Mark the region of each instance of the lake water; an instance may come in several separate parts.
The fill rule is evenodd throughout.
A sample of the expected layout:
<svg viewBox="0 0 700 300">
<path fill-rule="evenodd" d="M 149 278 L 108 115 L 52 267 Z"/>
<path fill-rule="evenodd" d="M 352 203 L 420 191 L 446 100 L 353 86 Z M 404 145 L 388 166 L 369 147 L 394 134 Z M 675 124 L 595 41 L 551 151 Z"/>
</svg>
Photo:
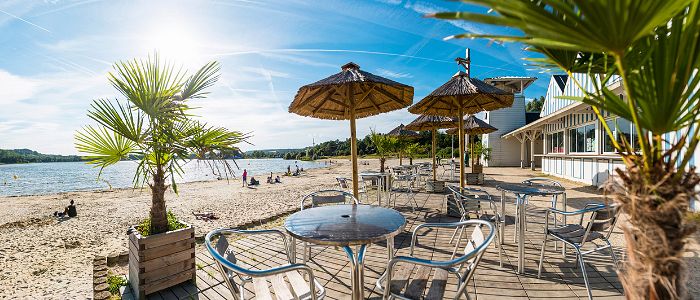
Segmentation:
<svg viewBox="0 0 700 300">
<path fill-rule="evenodd" d="M 130 161 L 123 161 L 104 169 L 99 182 L 97 178 L 99 169 L 82 162 L 40 163 L 0 165 L 0 196 L 38 195 L 72 191 L 109 189 L 110 185 L 114 188 L 132 187 L 134 173 L 138 162 Z M 271 171 L 278 174 L 286 172 L 288 165 L 294 171 L 297 165 L 305 170 L 324 166 L 324 162 L 315 162 L 274 159 L 236 159 L 239 169 L 230 161 L 236 177 L 240 179 L 243 169 L 247 169 L 249 179 L 252 175 L 259 181 L 264 182 Z M 185 174 L 180 178 L 176 178 L 176 182 L 186 182 L 210 180 L 215 180 L 218 176 L 214 174 L 205 162 L 197 161 L 191 161 L 184 166 Z"/>
</svg>

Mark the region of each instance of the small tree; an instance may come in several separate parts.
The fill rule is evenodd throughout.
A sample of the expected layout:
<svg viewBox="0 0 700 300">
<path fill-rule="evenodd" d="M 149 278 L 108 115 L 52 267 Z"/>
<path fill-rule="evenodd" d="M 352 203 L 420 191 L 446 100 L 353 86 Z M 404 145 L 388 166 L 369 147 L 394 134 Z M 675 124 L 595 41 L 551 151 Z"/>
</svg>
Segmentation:
<svg viewBox="0 0 700 300">
<path fill-rule="evenodd" d="M 150 235 L 169 231 L 164 194 L 171 187 L 178 193 L 175 177 L 183 173 L 182 167 L 192 157 L 204 160 L 212 168 L 227 176 L 233 173 L 230 165 L 224 160 L 226 153 L 238 152 L 237 144 L 246 140 L 247 135 L 219 127 L 212 127 L 191 118 L 188 100 L 202 98 L 208 93 L 204 91 L 218 80 L 219 64 L 214 61 L 205 65 L 193 75 L 188 76 L 168 63 L 161 62 L 157 55 L 144 60 L 135 60 L 116 63 L 113 71 L 108 74 L 110 83 L 125 97 L 125 101 L 99 99 L 94 101 L 88 113 L 89 117 L 100 125 L 88 125 L 75 134 L 77 151 L 88 154 L 88 163 L 100 167 L 100 174 L 104 168 L 130 157 L 138 157 L 138 165 L 134 179 L 134 186 L 148 185 L 153 193 L 150 214 Z"/>
<path fill-rule="evenodd" d="M 376 150 L 375 154 L 379 155 L 380 165 L 380 172 L 384 172 L 385 163 L 387 156 L 391 154 L 395 150 L 396 146 L 396 140 L 392 137 L 377 133 L 374 129 L 370 129 L 370 139 Z"/>
<path fill-rule="evenodd" d="M 412 165 L 414 164 L 412 162 L 414 158 L 415 158 L 419 155 L 425 152 L 425 148 L 421 145 L 418 143 L 413 143 L 409 144 L 404 148 L 404 152 L 409 159 L 409 164 Z"/>
</svg>

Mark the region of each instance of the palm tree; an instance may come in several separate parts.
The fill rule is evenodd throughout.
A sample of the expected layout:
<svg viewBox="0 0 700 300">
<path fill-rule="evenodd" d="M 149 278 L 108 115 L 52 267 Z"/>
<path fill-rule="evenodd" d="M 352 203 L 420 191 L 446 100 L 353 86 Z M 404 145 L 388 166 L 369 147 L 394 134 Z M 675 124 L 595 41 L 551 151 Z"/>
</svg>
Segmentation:
<svg viewBox="0 0 700 300">
<path fill-rule="evenodd" d="M 149 235 L 169 231 L 164 194 L 171 187 L 178 193 L 175 177 L 182 174 L 184 164 L 192 158 L 202 159 L 214 170 L 225 177 L 232 173 L 232 169 L 224 158 L 240 151 L 235 145 L 246 140 L 247 136 L 242 133 L 208 125 L 192 118 L 188 101 L 193 99 L 202 98 L 208 94 L 205 90 L 217 81 L 220 67 L 217 62 L 210 62 L 190 76 L 166 62 L 161 62 L 157 54 L 145 60 L 124 61 L 114 64 L 114 71 L 108 74 L 109 81 L 124 97 L 126 101 L 99 99 L 94 101 L 87 115 L 99 125 L 88 125 L 75 134 L 77 151 L 88 154 L 88 163 L 100 167 L 100 175 L 104 168 L 125 159 L 134 158 L 139 161 L 134 180 L 134 187 L 148 184 L 152 193 Z"/>
<path fill-rule="evenodd" d="M 627 170 L 616 169 L 621 187 L 608 189 L 630 219 L 624 227 L 628 257 L 620 273 L 627 297 L 634 299 L 681 299 L 687 297 L 685 266 L 682 258 L 687 238 L 696 229 L 687 219 L 689 203 L 696 194 L 695 188 L 700 179 L 690 162 L 700 139 L 697 128 L 700 124 L 699 87 L 700 77 L 697 73 L 700 62 L 700 6 L 698 0 L 545 0 L 541 1 L 519 0 L 466 0 L 492 9 L 495 14 L 463 12 L 437 13 L 434 17 L 445 19 L 460 19 L 515 28 L 523 35 L 484 35 L 462 34 L 454 37 L 478 37 L 525 43 L 539 55 L 532 62 L 547 69 L 563 69 L 578 84 L 572 73 L 587 73 L 595 87 L 592 92 L 581 87 L 584 97 L 569 97 L 590 105 L 600 121 L 604 110 L 631 121 L 636 128 L 636 141 L 631 141 L 623 137 L 616 139 L 606 122 L 601 123 L 625 165 Z M 608 84 L 617 79 L 622 81 L 624 98 L 607 89 Z"/>
<path fill-rule="evenodd" d="M 405 146 L 404 151 L 406 155 L 409 159 L 409 165 L 413 165 L 412 161 L 416 156 L 422 153 L 424 153 L 425 150 L 423 146 L 418 143 L 412 143 Z"/>
<path fill-rule="evenodd" d="M 380 163 L 380 172 L 384 172 L 384 170 L 386 159 L 390 154 L 396 150 L 397 139 L 389 136 L 378 133 L 373 129 L 370 129 L 370 139 L 376 150 L 375 154 L 376 153 L 379 157 Z"/>
</svg>

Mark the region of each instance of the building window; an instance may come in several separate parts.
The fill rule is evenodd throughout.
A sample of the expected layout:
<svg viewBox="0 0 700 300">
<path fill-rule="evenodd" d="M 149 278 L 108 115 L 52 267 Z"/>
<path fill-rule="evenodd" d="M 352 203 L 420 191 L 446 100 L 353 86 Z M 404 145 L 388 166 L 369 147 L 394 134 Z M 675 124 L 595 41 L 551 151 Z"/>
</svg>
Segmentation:
<svg viewBox="0 0 700 300">
<path fill-rule="evenodd" d="M 595 152 L 596 147 L 595 132 L 595 126 L 596 125 L 592 124 L 587 125 L 572 129 L 569 130 L 569 152 Z"/>
<path fill-rule="evenodd" d="M 553 133 L 551 134 L 547 134 L 547 140 L 549 153 L 564 153 L 564 131 L 560 131 L 560 132 Z"/>
<path fill-rule="evenodd" d="M 625 141 L 631 145 L 635 151 L 639 151 L 639 146 L 637 142 L 637 138 L 636 127 L 629 121 L 625 119 L 621 118 L 614 118 L 606 121 L 607 126 L 609 127 L 618 143 L 622 146 L 624 136 Z M 603 149 L 604 152 L 615 152 L 613 145 L 607 133 L 603 130 L 603 142 L 604 140 Z"/>
</svg>

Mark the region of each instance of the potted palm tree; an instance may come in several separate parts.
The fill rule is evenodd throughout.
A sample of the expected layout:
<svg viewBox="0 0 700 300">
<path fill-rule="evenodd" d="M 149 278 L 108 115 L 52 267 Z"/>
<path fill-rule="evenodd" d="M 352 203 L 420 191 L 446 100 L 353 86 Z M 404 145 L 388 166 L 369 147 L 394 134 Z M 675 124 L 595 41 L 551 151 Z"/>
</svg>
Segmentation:
<svg viewBox="0 0 700 300">
<path fill-rule="evenodd" d="M 636 129 L 634 141 L 615 134 L 605 121 L 599 122 L 626 166 L 616 170 L 618 180 L 611 183 L 609 191 L 629 218 L 624 228 L 628 258 L 619 272 L 628 299 L 687 299 L 685 262 L 683 258 L 687 239 L 695 230 L 695 225 L 688 219 L 690 201 L 697 196 L 696 187 L 700 179 L 691 161 L 700 141 L 700 104 L 700 75 L 700 0 L 619 0 L 613 1 L 553 0 L 541 1 L 519 0 L 464 0 L 469 2 L 490 7 L 495 14 L 460 12 L 437 13 L 434 17 L 446 19 L 460 19 L 515 28 L 523 34 L 514 36 L 490 36 L 463 34 L 454 37 L 483 37 L 505 41 L 517 41 L 530 45 L 529 49 L 539 54 L 532 62 L 548 69 L 560 69 L 567 73 L 584 95 L 570 98 L 589 104 L 599 120 L 604 120 L 604 111 L 631 121 Z M 586 73 L 594 86 L 593 90 L 583 88 L 572 73 Z M 619 79 L 624 90 L 623 97 L 611 91 L 608 86 Z"/>
<path fill-rule="evenodd" d="M 218 80 L 219 66 L 217 62 L 209 62 L 192 75 L 188 76 L 169 63 L 160 61 L 157 54 L 147 59 L 119 62 L 114 65 L 114 71 L 108 74 L 109 82 L 124 96 L 124 100 L 95 99 L 87 115 L 98 125 L 88 125 L 76 133 L 76 149 L 87 154 L 88 163 L 103 169 L 128 158 L 138 163 L 134 180 L 134 187 L 148 186 L 152 192 L 150 216 L 140 224 L 134 226 L 129 235 L 129 281 L 138 298 L 143 298 L 148 294 L 195 278 L 194 245 L 194 227 L 180 221 L 171 213 L 166 210 L 165 193 L 170 187 L 177 194 L 176 176 L 183 174 L 183 165 L 192 159 L 206 160 L 207 165 L 228 176 L 233 172 L 225 158 L 240 149 L 235 146 L 246 139 L 246 135 L 219 127 L 210 126 L 193 118 L 188 104 L 189 100 L 202 98 L 207 94 L 206 90 Z"/>
<path fill-rule="evenodd" d="M 390 154 L 396 150 L 397 140 L 396 138 L 378 133 L 372 128 L 370 134 L 370 139 L 372 144 L 375 148 L 375 154 L 379 156 L 380 166 L 380 172 L 384 172 L 386 159 Z"/>
</svg>

